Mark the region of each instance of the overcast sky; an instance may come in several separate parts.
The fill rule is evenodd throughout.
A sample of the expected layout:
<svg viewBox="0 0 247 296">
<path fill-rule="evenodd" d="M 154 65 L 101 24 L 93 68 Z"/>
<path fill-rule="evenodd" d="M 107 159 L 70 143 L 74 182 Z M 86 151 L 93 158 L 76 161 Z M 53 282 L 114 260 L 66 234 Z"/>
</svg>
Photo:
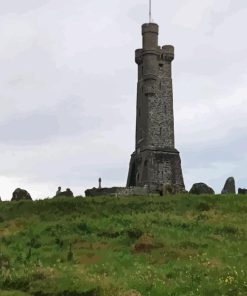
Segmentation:
<svg viewBox="0 0 247 296">
<path fill-rule="evenodd" d="M 130 156 L 134 149 L 137 67 L 134 62 L 134 51 L 141 46 L 141 25 L 148 20 L 148 0 L 9 0 L 0 2 L 0 190 L 2 200 L 10 200 L 15 187 L 26 188 L 35 199 L 54 195 L 59 185 L 65 189 L 69 186 L 76 195 L 84 194 L 84 190 L 97 185 L 97 181 L 100 176 L 104 186 L 125 186 Z M 160 25 L 159 45 L 170 44 L 175 46 L 176 57 L 173 64 L 174 103 L 176 146 L 181 154 L 183 172 L 187 190 L 196 182 L 206 182 L 219 192 L 222 188 L 227 177 L 234 176 L 238 187 L 247 187 L 247 40 L 246 36 L 247 20 L 247 2 L 243 0 L 153 0 L 153 20 Z"/>
</svg>

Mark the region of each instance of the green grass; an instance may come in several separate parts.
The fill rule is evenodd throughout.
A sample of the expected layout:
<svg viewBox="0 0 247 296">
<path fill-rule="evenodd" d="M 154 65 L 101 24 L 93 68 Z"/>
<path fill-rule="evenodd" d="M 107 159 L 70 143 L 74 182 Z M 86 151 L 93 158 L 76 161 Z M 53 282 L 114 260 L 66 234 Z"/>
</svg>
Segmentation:
<svg viewBox="0 0 247 296">
<path fill-rule="evenodd" d="M 247 196 L 199 196 L 182 195 L 165 197 L 134 197 L 66 198 L 29 202 L 0 202 L 0 296 L 63 296 L 98 296 L 102 295 L 119 296 L 138 296 L 216 295 L 247 295 Z"/>
</svg>

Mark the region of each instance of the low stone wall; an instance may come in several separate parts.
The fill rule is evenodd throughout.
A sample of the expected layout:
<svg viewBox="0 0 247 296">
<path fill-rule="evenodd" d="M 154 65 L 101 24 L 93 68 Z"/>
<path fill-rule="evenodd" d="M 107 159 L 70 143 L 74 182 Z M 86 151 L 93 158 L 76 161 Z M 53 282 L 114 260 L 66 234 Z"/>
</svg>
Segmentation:
<svg viewBox="0 0 247 296">
<path fill-rule="evenodd" d="M 104 188 L 98 189 L 100 188 L 95 188 L 89 189 L 85 191 L 85 196 L 87 197 L 106 196 L 145 196 L 149 195 L 148 188 L 146 187 L 131 187 L 127 188 L 123 187 L 113 187 L 111 188 Z"/>
<path fill-rule="evenodd" d="M 117 195 L 120 196 L 145 196 L 149 195 L 149 192 L 147 187 L 129 187 L 127 188 L 123 188 L 118 190 Z"/>
<path fill-rule="evenodd" d="M 125 188 L 117 187 L 114 187 L 110 188 L 97 188 L 87 189 L 85 192 L 85 196 L 88 197 L 105 196 L 115 196 L 119 190 L 123 190 Z"/>
</svg>

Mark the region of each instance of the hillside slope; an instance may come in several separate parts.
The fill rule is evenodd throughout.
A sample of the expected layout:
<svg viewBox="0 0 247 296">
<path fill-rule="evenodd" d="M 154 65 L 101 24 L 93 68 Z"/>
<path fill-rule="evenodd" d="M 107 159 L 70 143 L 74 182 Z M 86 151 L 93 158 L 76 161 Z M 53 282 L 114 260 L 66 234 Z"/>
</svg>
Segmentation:
<svg viewBox="0 0 247 296">
<path fill-rule="evenodd" d="M 31 295 L 42 296 L 65 295 L 69 296 L 92 295 L 130 296 L 147 295 L 159 296 L 170 295 L 247 295 L 247 196 L 198 196 L 183 195 L 167 197 L 141 197 L 115 198 L 111 197 L 93 198 L 66 198 L 29 202 L 0 202 L 0 296 L 26 296 Z"/>
</svg>

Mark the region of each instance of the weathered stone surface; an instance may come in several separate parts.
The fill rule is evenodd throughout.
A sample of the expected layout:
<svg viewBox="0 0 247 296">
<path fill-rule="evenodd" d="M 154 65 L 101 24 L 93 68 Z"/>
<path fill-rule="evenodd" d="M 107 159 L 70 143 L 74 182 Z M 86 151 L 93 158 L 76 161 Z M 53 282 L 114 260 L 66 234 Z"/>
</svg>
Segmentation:
<svg viewBox="0 0 247 296">
<path fill-rule="evenodd" d="M 235 181 L 233 177 L 229 177 L 226 181 L 224 186 L 221 192 L 221 194 L 236 194 Z"/>
<path fill-rule="evenodd" d="M 175 189 L 172 185 L 166 184 L 165 185 L 164 183 L 162 192 L 163 194 L 161 195 L 166 195 L 175 194 L 176 192 L 176 187 Z"/>
<path fill-rule="evenodd" d="M 11 201 L 15 201 L 28 200 L 32 200 L 31 196 L 27 191 L 23 189 L 18 188 L 13 192 Z"/>
<path fill-rule="evenodd" d="M 238 194 L 247 194 L 247 189 L 242 188 L 244 189 L 240 188 L 238 190 Z"/>
<path fill-rule="evenodd" d="M 147 186 L 143 186 L 145 187 L 127 187 L 129 188 L 124 187 L 120 187 L 104 188 L 97 188 L 87 189 L 85 192 L 85 196 L 87 197 L 106 196 L 114 196 L 118 197 L 125 196 L 148 196 L 149 194 L 149 190 Z"/>
<path fill-rule="evenodd" d="M 55 198 L 64 196 L 65 197 L 74 197 L 73 192 L 69 189 L 71 188 L 67 188 L 66 191 L 61 191 L 61 187 L 58 187 L 58 192 L 57 190 Z"/>
<path fill-rule="evenodd" d="M 143 186 L 145 187 L 137 187 L 121 188 L 123 189 L 119 188 L 119 190 L 117 192 L 117 196 L 148 196 L 149 194 L 149 190 L 147 186 Z"/>
<path fill-rule="evenodd" d="M 115 196 L 120 189 L 125 189 L 123 188 L 118 187 L 106 188 L 95 188 L 95 187 L 91 189 L 87 189 L 85 192 L 85 196 L 88 197 L 105 196 Z"/>
<path fill-rule="evenodd" d="M 188 192 L 191 194 L 215 194 L 214 190 L 206 184 L 204 183 L 194 183 L 190 191 Z"/>
<path fill-rule="evenodd" d="M 171 63 L 174 58 L 174 47 L 170 45 L 163 46 L 162 48 L 158 46 L 158 32 L 159 28 L 157 24 L 150 23 L 142 25 L 143 43 L 143 48 L 136 50 L 136 62 L 138 65 L 138 82 L 137 99 L 136 122 L 136 144 L 135 151 L 131 157 L 127 183 L 127 187 L 143 187 L 147 185 L 150 191 L 154 193 L 158 191 L 162 191 L 161 187 L 165 184 L 169 184 L 177 192 L 181 192 L 185 190 L 181 166 L 181 161 L 179 153 L 175 148 L 174 133 L 173 96 L 173 91 L 171 71 Z"/>
</svg>

